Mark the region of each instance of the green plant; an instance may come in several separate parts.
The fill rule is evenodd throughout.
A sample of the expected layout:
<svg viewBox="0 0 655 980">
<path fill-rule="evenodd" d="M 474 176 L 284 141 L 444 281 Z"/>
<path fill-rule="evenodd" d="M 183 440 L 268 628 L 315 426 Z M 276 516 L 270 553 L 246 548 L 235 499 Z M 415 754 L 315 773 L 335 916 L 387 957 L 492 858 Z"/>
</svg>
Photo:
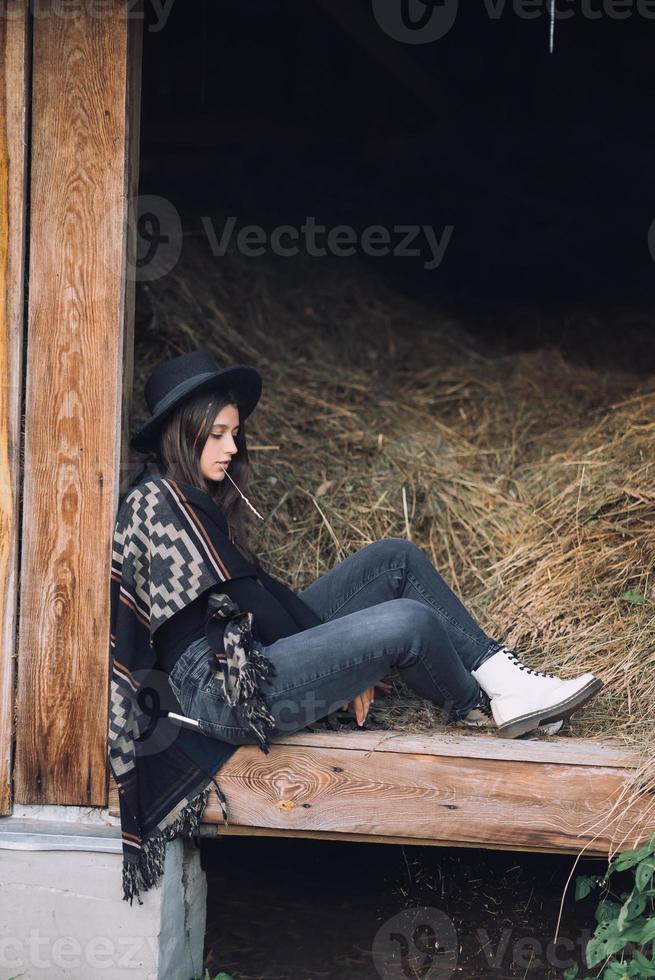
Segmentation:
<svg viewBox="0 0 655 980">
<path fill-rule="evenodd" d="M 192 980 L 235 980 L 231 975 L 227 973 L 222 971 L 216 974 L 214 978 L 211 978 L 208 969 L 205 969 L 204 978 L 192 978 Z"/>
<path fill-rule="evenodd" d="M 603 889 L 595 914 L 597 924 L 594 934 L 586 946 L 585 957 L 588 967 L 594 967 L 603 961 L 602 980 L 628 980 L 632 978 L 655 978 L 655 914 L 653 878 L 655 874 L 655 833 L 649 842 L 636 850 L 623 851 L 610 863 L 604 875 L 580 875 L 576 877 L 575 900 L 581 900 L 597 888 Z M 610 889 L 610 878 L 614 873 L 631 872 L 631 889 L 615 896 Z M 564 972 L 564 980 L 574 980 L 578 975 L 578 967 L 574 966 Z"/>
<path fill-rule="evenodd" d="M 622 594 L 621 598 L 625 601 L 632 605 L 643 605 L 646 601 L 646 597 L 640 592 L 634 589 L 630 589 Z"/>
</svg>

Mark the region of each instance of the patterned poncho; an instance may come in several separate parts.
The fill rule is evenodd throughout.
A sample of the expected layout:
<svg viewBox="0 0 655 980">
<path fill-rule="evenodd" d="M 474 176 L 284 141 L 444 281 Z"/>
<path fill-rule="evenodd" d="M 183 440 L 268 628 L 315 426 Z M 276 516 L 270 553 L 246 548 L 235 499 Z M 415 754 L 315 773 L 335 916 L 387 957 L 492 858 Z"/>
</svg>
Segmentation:
<svg viewBox="0 0 655 980">
<path fill-rule="evenodd" d="M 209 738 L 200 730 L 183 729 L 167 712 L 183 713 L 168 682 L 168 675 L 157 668 L 153 636 L 159 626 L 206 590 L 211 589 L 205 631 L 215 655 L 217 685 L 265 753 L 274 723 L 258 685 L 275 671 L 252 632 L 252 612 L 244 612 L 220 590 L 221 583 L 257 572 L 232 542 L 225 517 L 209 494 L 189 485 L 154 474 L 131 490 L 120 503 L 113 536 L 111 578 L 111 687 L 107 758 L 119 792 L 123 855 L 123 898 L 129 902 L 156 883 L 163 872 L 166 840 L 196 833 L 213 783 L 227 824 L 226 801 L 212 774 L 237 747 Z"/>
</svg>

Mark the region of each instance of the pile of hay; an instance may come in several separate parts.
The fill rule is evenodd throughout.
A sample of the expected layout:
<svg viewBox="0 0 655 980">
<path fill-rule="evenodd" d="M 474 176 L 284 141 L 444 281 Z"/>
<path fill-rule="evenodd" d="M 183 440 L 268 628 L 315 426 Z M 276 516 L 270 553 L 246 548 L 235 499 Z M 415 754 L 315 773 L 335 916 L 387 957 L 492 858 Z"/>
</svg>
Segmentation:
<svg viewBox="0 0 655 980">
<path fill-rule="evenodd" d="M 145 375 L 163 358 L 197 347 L 208 348 L 220 362 L 253 362 L 262 370 L 266 387 L 248 428 L 255 473 L 250 496 L 267 522 L 253 521 L 253 542 L 266 568 L 299 590 L 356 549 L 385 536 L 406 536 L 420 546 L 490 634 L 514 647 L 528 664 L 570 676 L 590 668 L 605 681 L 605 689 L 572 724 L 573 735 L 613 736 L 633 745 L 649 746 L 655 720 L 655 580 L 655 473 L 652 461 L 655 432 L 655 378 L 621 370 L 575 365 L 555 349 L 503 354 L 474 340 L 461 326 L 392 291 L 353 261 L 334 267 L 301 259 L 262 263 L 238 257 L 213 259 L 204 245 L 189 242 L 174 273 L 138 289 L 135 390 L 139 398 Z M 394 697 L 374 705 L 375 718 L 405 731 L 428 731 L 440 720 L 439 711 L 397 682 Z M 145 415 L 139 399 L 133 405 L 133 426 Z M 655 762 L 645 774 L 655 786 Z"/>
</svg>

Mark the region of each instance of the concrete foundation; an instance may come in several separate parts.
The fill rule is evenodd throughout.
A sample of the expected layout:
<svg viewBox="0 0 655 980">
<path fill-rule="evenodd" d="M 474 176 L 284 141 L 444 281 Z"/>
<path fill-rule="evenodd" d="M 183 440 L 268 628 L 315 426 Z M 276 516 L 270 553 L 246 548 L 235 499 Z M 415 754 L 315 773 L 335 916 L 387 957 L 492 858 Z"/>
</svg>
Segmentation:
<svg viewBox="0 0 655 980">
<path fill-rule="evenodd" d="M 122 858 L 119 828 L 102 821 L 84 824 L 69 818 L 63 821 L 15 817 L 0 818 L 0 978 L 64 980 L 187 980 L 201 978 L 206 917 L 207 880 L 200 864 L 200 851 L 193 842 L 178 838 L 168 844 L 164 874 L 158 887 L 142 894 L 143 905 L 122 901 Z M 70 808 L 49 807 L 47 816 Z"/>
</svg>

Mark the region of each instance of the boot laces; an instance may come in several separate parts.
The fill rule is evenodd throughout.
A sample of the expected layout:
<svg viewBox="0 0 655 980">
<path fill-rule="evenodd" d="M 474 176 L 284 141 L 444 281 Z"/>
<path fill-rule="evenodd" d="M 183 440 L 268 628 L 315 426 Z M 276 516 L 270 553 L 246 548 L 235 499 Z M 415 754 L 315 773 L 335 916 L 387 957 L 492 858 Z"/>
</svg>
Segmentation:
<svg viewBox="0 0 655 980">
<path fill-rule="evenodd" d="M 475 712 L 481 714 L 487 719 L 493 721 L 493 715 L 491 707 L 491 702 L 489 697 L 483 689 L 480 689 L 479 697 L 476 703 L 465 718 L 459 720 L 456 724 L 463 725 L 473 725 L 478 728 L 482 724 L 478 717 L 473 716 Z"/>
<path fill-rule="evenodd" d="M 484 690 L 480 689 L 480 696 L 478 702 L 475 707 L 487 717 L 492 718 L 491 700 Z"/>
<path fill-rule="evenodd" d="M 550 673 L 539 671 L 529 667 L 521 662 L 513 652 L 507 648 L 502 648 L 502 652 L 504 652 L 510 661 L 521 670 L 531 675 L 553 679 L 557 679 L 557 676 Z"/>
</svg>

